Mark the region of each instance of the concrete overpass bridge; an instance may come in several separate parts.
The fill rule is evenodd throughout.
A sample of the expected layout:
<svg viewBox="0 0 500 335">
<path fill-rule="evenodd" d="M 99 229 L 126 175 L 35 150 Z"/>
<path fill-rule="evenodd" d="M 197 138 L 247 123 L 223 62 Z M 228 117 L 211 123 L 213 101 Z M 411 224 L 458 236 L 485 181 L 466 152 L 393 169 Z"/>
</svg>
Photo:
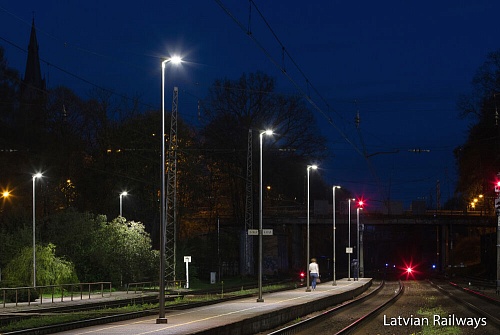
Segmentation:
<svg viewBox="0 0 500 335">
<path fill-rule="evenodd" d="M 348 224 L 349 214 L 339 213 L 335 216 L 336 235 L 335 249 L 336 253 L 336 265 L 347 272 L 348 264 L 346 249 L 350 245 L 354 250 L 350 258 L 356 258 L 358 243 L 364 269 L 376 271 L 385 266 L 401 267 L 405 264 L 418 263 L 422 269 L 440 271 L 480 264 L 484 264 L 487 271 L 493 271 L 495 262 L 497 217 L 479 212 L 445 211 L 434 210 L 419 214 L 407 213 L 399 215 L 391 215 L 359 211 L 360 242 L 357 238 L 358 226 L 356 210 L 351 212 L 351 225 Z M 275 243 L 271 243 L 272 238 L 267 236 L 267 243 L 273 245 L 278 249 L 275 255 L 288 255 L 291 268 L 301 268 L 306 264 L 305 255 L 307 220 L 305 213 L 274 212 L 267 210 L 263 218 L 263 228 L 273 229 Z M 309 219 L 310 241 L 310 255 L 321 260 L 323 270 L 331 271 L 333 257 L 333 214 L 317 215 L 311 213 Z M 267 248 L 267 252 L 273 251 Z"/>
<path fill-rule="evenodd" d="M 481 264 L 486 272 L 493 271 L 496 264 L 496 238 L 497 216 L 480 212 L 444 211 L 432 210 L 417 214 L 409 212 L 405 212 L 399 215 L 390 215 L 362 210 L 360 214 L 360 253 L 363 257 L 365 271 L 377 271 L 387 265 L 401 267 L 406 263 L 415 263 L 427 271 L 434 265 L 434 271 L 443 271 L 460 267 Z M 263 272 L 267 275 L 283 273 L 299 273 L 307 268 L 306 252 L 307 220 L 305 208 L 268 208 L 264 207 L 263 228 L 273 230 L 272 236 L 263 236 Z M 310 256 L 318 259 L 323 274 L 332 273 L 333 263 L 333 216 L 331 209 L 326 213 L 318 214 L 312 211 L 309 218 L 310 238 Z M 348 225 L 348 214 L 340 209 L 335 218 L 335 268 L 339 276 L 347 276 L 349 265 L 346 249 L 349 245 L 354 249 L 352 256 L 357 255 L 357 219 L 356 210 L 351 211 L 351 223 Z M 241 234 L 241 245 L 247 233 L 241 226 L 236 227 L 231 217 L 220 216 L 220 227 L 230 234 Z M 254 256 L 249 258 L 256 273 L 258 236 L 252 236 L 249 252 Z M 209 221 L 208 217 L 201 215 L 189 219 Z M 242 255 L 245 251 L 240 247 L 240 259 L 245 259 Z M 258 228 L 257 218 L 254 218 L 254 228 Z"/>
</svg>

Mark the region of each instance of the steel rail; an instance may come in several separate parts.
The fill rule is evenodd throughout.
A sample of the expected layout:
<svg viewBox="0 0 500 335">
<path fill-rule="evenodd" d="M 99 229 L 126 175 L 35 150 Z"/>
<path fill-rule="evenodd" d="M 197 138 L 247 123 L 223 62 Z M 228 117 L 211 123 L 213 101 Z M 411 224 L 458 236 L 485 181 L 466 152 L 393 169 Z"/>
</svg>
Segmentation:
<svg viewBox="0 0 500 335">
<path fill-rule="evenodd" d="M 332 317 L 334 314 L 342 311 L 349 307 L 355 306 L 368 299 L 374 298 L 385 286 L 385 281 L 382 281 L 380 285 L 373 291 L 366 295 L 362 296 L 323 312 L 317 315 L 274 331 L 267 335 L 289 335 L 308 330 L 313 325 L 321 322 L 328 318 Z M 399 289 L 395 296 L 377 307 L 376 309 L 353 322 L 352 324 L 339 331 L 337 334 L 345 334 L 362 324 L 364 321 L 368 320 L 370 316 L 376 313 L 398 298 L 402 292 L 404 287 L 400 280 L 399 285 Z"/>
</svg>

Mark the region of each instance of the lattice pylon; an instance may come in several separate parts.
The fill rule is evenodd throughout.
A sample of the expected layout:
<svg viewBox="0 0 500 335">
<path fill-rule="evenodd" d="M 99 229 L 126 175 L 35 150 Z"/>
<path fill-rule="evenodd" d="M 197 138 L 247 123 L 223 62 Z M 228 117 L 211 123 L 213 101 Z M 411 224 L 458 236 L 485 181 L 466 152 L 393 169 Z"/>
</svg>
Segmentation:
<svg viewBox="0 0 500 335">
<path fill-rule="evenodd" d="M 252 144 L 253 138 L 251 129 L 249 129 L 248 136 L 247 159 L 246 192 L 245 219 L 245 226 L 241 236 L 241 260 L 240 270 L 242 275 L 252 275 L 254 272 L 253 262 L 254 264 L 253 249 L 253 236 L 248 236 L 248 229 L 253 228 L 253 202 L 252 163 Z"/>
<path fill-rule="evenodd" d="M 168 281 L 176 281 L 176 275 L 175 271 L 176 265 L 176 245 L 177 223 L 176 211 L 177 177 L 176 169 L 177 161 L 177 125 L 178 103 L 178 87 L 174 87 L 173 92 L 173 96 L 169 142 L 168 148 L 167 165 L 166 207 L 166 215 L 165 262 L 165 279 Z"/>
</svg>

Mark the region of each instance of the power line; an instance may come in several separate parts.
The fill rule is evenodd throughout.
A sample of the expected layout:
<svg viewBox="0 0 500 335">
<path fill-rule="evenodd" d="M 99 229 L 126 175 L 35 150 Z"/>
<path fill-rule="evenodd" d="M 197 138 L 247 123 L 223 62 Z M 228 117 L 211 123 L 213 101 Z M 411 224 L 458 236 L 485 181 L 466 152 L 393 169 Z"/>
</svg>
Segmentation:
<svg viewBox="0 0 500 335">
<path fill-rule="evenodd" d="M 236 18 L 221 0 L 215 0 L 216 2 L 221 8 L 238 26 L 259 48 L 271 62 L 289 81 L 309 104 L 326 119 L 329 124 L 335 128 L 346 142 L 350 144 L 355 151 L 363 157 L 363 153 L 333 121 L 333 119 L 320 107 L 316 103 L 310 96 L 290 75 L 283 66 L 280 66 L 278 62 L 256 38 L 253 33 L 249 32 L 238 18 Z M 283 44 L 277 39 L 283 53 L 288 57 L 305 80 L 307 84 L 313 88 L 314 92 L 320 96 L 322 101 L 325 102 L 330 110 L 330 107 L 326 101 L 312 85 L 311 85 L 309 80 L 302 70 L 290 55 Z M 265 22 L 267 22 L 256 6 L 254 2 L 250 0 L 250 2 L 259 13 Z M 275 36 L 274 32 L 272 32 Z"/>
</svg>

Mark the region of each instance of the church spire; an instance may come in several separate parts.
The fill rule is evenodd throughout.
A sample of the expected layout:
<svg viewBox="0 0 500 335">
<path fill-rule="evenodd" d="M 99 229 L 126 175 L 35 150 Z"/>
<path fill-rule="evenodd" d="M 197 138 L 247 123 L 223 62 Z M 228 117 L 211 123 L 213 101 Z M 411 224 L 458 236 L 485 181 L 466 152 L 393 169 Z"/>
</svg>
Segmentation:
<svg viewBox="0 0 500 335">
<path fill-rule="evenodd" d="M 33 17 L 31 30 L 30 41 L 28 47 L 28 54 L 27 58 L 25 74 L 23 82 L 23 87 L 22 98 L 25 100 L 32 100 L 37 98 L 44 94 L 46 88 L 45 85 L 45 81 L 42 77 L 40 67 L 39 48 L 36 35 L 36 31 L 34 18 Z"/>
</svg>

